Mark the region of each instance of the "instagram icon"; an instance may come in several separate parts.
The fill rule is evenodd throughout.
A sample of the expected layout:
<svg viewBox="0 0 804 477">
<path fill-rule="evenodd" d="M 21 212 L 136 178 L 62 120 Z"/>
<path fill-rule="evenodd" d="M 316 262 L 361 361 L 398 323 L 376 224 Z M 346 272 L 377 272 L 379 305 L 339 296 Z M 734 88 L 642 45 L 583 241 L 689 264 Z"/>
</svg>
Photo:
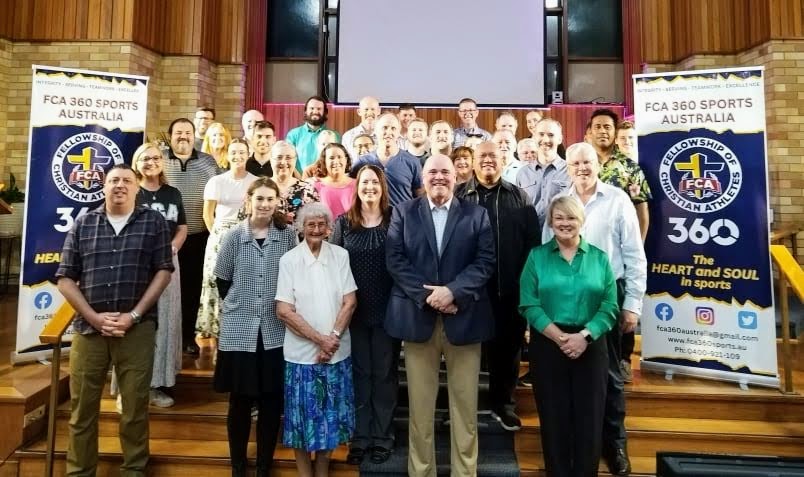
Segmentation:
<svg viewBox="0 0 804 477">
<path fill-rule="evenodd" d="M 696 307 L 695 311 L 696 321 L 698 324 L 707 325 L 713 325 L 715 321 L 715 317 L 714 310 L 708 307 Z"/>
</svg>

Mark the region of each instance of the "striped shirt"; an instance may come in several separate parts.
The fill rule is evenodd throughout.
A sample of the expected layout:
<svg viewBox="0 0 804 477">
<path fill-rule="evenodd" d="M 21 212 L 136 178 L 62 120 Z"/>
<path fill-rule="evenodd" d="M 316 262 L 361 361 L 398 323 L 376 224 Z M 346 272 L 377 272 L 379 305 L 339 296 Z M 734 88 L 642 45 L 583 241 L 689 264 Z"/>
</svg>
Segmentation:
<svg viewBox="0 0 804 477">
<path fill-rule="evenodd" d="M 120 232 L 116 233 L 108 219 L 104 205 L 77 219 L 72 229 L 67 234 L 61 256 L 61 262 L 55 276 L 69 278 L 77 282 L 79 289 L 90 306 L 97 312 L 114 312 L 127 313 L 135 307 L 158 271 L 163 270 L 173 271 L 171 239 L 167 222 L 160 213 L 145 206 L 137 206 Z M 75 332 L 81 334 L 90 334 L 98 332 L 82 316 L 77 315 L 73 325 Z M 143 318 L 156 321 L 157 313 L 156 306 L 143 313 Z"/>
<path fill-rule="evenodd" d="M 288 251 L 296 246 L 296 231 L 291 227 L 280 230 L 272 226 L 269 230 L 266 238 L 261 245 L 254 239 L 248 221 L 244 221 L 227 232 L 221 243 L 214 272 L 216 277 L 233 283 L 222 304 L 222 314 L 219 338 L 219 350 L 226 351 L 256 352 L 258 332 L 262 334 L 264 350 L 282 346 L 285 332 L 284 324 L 277 317 L 275 299 L 280 258 Z"/>
<path fill-rule="evenodd" d="M 189 159 L 183 161 L 175 156 L 171 149 L 164 163 L 164 172 L 170 185 L 178 189 L 182 196 L 188 229 L 188 234 L 196 234 L 206 230 L 203 220 L 203 194 L 207 181 L 219 173 L 217 164 L 211 155 L 194 150 Z"/>
</svg>

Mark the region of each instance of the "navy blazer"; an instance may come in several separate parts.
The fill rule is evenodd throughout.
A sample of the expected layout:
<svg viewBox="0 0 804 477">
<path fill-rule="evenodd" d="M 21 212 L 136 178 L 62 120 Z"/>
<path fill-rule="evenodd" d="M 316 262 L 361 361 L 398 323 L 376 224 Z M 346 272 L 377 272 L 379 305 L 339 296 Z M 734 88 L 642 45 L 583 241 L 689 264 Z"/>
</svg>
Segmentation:
<svg viewBox="0 0 804 477">
<path fill-rule="evenodd" d="M 388 270 L 394 281 L 385 319 L 385 329 L 391 337 L 413 342 L 425 342 L 431 338 L 438 312 L 425 303 L 430 292 L 423 285 L 446 285 L 452 292 L 458 311 L 455 315 L 442 315 L 447 338 L 451 344 L 458 345 L 478 343 L 492 338 L 494 333 L 493 316 L 485 286 L 492 275 L 495 264 L 494 240 L 488 215 L 484 208 L 454 197 L 450 207 L 442 241 L 442 253 L 440 260 L 437 252 L 434 226 L 429 202 L 426 196 L 407 201 L 395 206 L 386 241 L 386 261 Z"/>
</svg>

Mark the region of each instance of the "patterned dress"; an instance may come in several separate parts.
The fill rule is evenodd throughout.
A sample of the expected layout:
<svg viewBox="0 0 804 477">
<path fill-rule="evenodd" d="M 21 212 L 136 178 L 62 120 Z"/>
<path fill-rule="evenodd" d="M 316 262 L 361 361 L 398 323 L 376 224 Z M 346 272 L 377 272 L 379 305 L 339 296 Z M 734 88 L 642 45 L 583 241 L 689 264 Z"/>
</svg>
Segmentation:
<svg viewBox="0 0 804 477">
<path fill-rule="evenodd" d="M 285 213 L 289 223 L 293 223 L 296 213 L 303 205 L 314 202 L 319 202 L 320 200 L 318 193 L 312 184 L 308 182 L 297 180 L 297 182 L 289 187 L 281 196 L 280 210 Z"/>
</svg>

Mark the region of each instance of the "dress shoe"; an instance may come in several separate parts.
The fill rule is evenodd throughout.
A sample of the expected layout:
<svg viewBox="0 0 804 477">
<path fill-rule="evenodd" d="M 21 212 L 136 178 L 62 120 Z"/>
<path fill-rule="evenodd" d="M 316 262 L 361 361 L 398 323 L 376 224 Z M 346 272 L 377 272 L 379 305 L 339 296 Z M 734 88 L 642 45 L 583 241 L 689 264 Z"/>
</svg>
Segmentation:
<svg viewBox="0 0 804 477">
<path fill-rule="evenodd" d="M 619 448 L 605 454 L 605 460 L 611 474 L 617 476 L 628 476 L 631 471 L 631 465 L 630 460 L 625 449 Z"/>
</svg>

